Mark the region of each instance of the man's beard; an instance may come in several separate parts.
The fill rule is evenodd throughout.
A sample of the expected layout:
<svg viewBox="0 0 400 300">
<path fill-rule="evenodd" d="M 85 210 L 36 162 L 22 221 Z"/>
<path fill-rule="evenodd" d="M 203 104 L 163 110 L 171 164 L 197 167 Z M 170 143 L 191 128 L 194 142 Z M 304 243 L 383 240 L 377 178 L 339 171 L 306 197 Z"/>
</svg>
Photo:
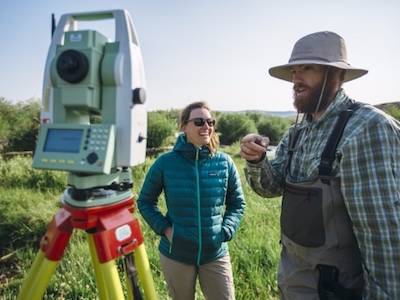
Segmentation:
<svg viewBox="0 0 400 300">
<path fill-rule="evenodd" d="M 331 72 L 328 76 L 325 88 L 322 95 L 320 104 L 316 112 L 319 99 L 323 88 L 323 81 L 318 85 L 314 87 L 310 87 L 306 85 L 300 83 L 293 86 L 294 107 L 296 108 L 299 113 L 312 113 L 319 112 L 327 108 L 327 107 L 332 101 L 336 93 L 336 88 L 334 82 L 330 77 Z M 300 90 L 305 89 L 306 95 L 303 95 L 296 97 L 296 91 Z"/>
</svg>

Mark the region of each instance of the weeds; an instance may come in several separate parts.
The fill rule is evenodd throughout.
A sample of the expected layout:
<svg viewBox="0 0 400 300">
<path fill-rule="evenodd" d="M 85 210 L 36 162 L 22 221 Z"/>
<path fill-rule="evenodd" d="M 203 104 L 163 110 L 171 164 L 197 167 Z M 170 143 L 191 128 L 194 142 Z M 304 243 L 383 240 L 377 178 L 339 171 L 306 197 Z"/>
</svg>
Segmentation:
<svg viewBox="0 0 400 300">
<path fill-rule="evenodd" d="M 23 279 L 29 270 L 38 249 L 38 243 L 53 215 L 57 211 L 60 196 L 66 184 L 66 173 L 59 172 L 35 170 L 30 167 L 31 160 L 27 158 L 16 158 L 8 161 L 0 160 L 0 299 L 15 299 Z M 230 147 L 226 149 L 233 156 L 238 169 L 242 177 L 242 182 L 247 204 L 244 217 L 236 235 L 229 244 L 237 299 L 277 299 L 276 273 L 279 256 L 279 219 L 280 203 L 279 199 L 266 200 L 256 195 L 244 181 L 243 162 L 235 156 L 238 148 Z M 75 230 L 64 256 L 50 282 L 43 299 L 96 299 L 97 291 L 87 243 L 84 231 Z M 159 267 L 158 238 L 142 220 L 140 215 L 136 214 L 140 220 L 153 277 L 159 299 L 168 299 L 166 285 Z M 145 175 L 153 160 L 149 158 L 146 163 L 132 169 L 135 196 L 139 191 Z M 204 299 L 198 286 L 195 299 Z M 161 210 L 165 209 L 164 198 L 160 197 Z M 118 262 L 120 277 L 123 278 L 121 263 Z"/>
</svg>

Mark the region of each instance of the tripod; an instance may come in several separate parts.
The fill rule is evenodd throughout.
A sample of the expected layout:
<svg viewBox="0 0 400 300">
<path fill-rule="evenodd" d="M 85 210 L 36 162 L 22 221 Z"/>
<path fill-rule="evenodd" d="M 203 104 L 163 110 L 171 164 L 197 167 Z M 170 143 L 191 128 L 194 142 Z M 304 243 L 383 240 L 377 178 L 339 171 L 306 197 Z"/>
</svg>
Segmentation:
<svg viewBox="0 0 400 300">
<path fill-rule="evenodd" d="M 147 256 L 145 249 L 138 219 L 133 218 L 134 204 L 130 190 L 122 195 L 127 197 L 114 203 L 88 207 L 78 207 L 70 205 L 66 200 L 62 201 L 62 206 L 49 224 L 46 233 L 42 238 L 40 244 L 40 250 L 35 259 L 30 271 L 24 281 L 17 299 L 41 299 L 45 291 L 50 279 L 63 255 L 74 229 L 81 229 L 87 232 L 89 248 L 100 300 L 115 300 L 124 299 L 123 291 L 115 261 L 119 257 L 124 256 L 131 270 L 137 271 L 146 299 L 152 300 L 157 298 Z M 141 299 L 136 279 L 127 272 L 131 280 L 127 280 L 128 299 Z"/>
</svg>

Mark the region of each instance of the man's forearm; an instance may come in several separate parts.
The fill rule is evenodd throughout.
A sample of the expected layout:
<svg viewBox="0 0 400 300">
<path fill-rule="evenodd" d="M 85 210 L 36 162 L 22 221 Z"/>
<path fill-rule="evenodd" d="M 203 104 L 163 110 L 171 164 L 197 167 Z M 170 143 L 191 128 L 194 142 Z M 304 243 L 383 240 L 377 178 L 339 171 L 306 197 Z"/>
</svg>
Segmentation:
<svg viewBox="0 0 400 300">
<path fill-rule="evenodd" d="M 282 178 L 274 169 L 266 157 L 262 161 L 255 163 L 247 162 L 245 170 L 246 179 L 249 184 L 254 191 L 259 195 L 263 197 L 269 198 L 276 197 L 282 195 L 283 189 L 282 182 Z"/>
</svg>

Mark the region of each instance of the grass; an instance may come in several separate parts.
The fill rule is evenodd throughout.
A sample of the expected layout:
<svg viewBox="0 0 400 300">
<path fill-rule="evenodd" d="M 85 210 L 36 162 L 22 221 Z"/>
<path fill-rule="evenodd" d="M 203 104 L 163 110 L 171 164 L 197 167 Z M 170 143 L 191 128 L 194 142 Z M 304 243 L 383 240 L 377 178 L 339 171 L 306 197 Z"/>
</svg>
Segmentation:
<svg viewBox="0 0 400 300">
<path fill-rule="evenodd" d="M 58 209 L 60 196 L 65 186 L 66 173 L 34 170 L 30 167 L 31 160 L 27 158 L 17 158 L 9 161 L 0 160 L 0 299 L 15 299 L 21 284 L 38 250 L 39 242 L 52 216 Z M 280 199 L 264 199 L 256 195 L 245 182 L 243 171 L 243 162 L 237 155 L 238 144 L 223 149 L 233 157 L 240 173 L 247 204 L 244 217 L 236 235 L 229 245 L 233 269 L 236 294 L 236 299 L 277 299 L 276 273 L 279 256 L 279 221 Z M 75 231 L 64 256 L 50 282 L 43 299 L 97 299 L 97 291 L 85 235 L 82 231 Z M 153 277 L 159 299 L 168 299 L 166 285 L 159 267 L 158 246 L 158 238 L 142 220 L 138 214 L 140 220 Z M 146 163 L 133 169 L 134 183 L 134 194 L 138 193 L 144 179 L 144 175 L 154 159 L 148 159 Z M 198 287 L 196 299 L 204 299 Z M 122 277 L 122 264 L 119 260 L 117 264 Z"/>
</svg>

